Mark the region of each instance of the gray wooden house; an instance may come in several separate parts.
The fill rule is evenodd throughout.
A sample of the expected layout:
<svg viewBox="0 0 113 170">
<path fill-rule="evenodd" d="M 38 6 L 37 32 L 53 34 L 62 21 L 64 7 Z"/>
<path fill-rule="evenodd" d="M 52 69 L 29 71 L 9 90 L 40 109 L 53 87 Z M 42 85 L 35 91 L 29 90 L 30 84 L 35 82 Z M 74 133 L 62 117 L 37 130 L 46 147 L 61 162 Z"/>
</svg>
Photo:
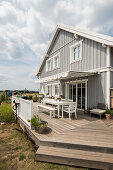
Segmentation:
<svg viewBox="0 0 113 170">
<path fill-rule="evenodd" d="M 48 46 L 44 57 L 39 68 L 37 75 L 39 79 L 40 85 L 40 93 L 42 93 L 46 96 L 52 96 L 57 97 L 62 96 L 63 98 L 70 99 L 77 102 L 77 107 L 80 109 L 86 109 L 89 107 L 95 106 L 99 103 L 103 103 L 107 104 L 110 109 L 110 90 L 113 86 L 113 37 L 105 35 L 82 30 L 74 28 L 70 26 L 62 25 L 57 25 L 52 37 Z"/>
</svg>

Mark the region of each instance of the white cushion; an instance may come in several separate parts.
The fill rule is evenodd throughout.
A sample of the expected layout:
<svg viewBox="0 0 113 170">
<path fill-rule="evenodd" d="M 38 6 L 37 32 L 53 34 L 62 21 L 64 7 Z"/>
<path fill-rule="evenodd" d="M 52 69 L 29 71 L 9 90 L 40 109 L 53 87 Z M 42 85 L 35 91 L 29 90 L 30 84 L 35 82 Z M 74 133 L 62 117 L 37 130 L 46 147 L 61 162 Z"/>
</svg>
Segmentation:
<svg viewBox="0 0 113 170">
<path fill-rule="evenodd" d="M 94 109 L 90 110 L 90 113 L 98 114 L 102 114 L 105 113 L 105 110 L 99 109 Z"/>
</svg>

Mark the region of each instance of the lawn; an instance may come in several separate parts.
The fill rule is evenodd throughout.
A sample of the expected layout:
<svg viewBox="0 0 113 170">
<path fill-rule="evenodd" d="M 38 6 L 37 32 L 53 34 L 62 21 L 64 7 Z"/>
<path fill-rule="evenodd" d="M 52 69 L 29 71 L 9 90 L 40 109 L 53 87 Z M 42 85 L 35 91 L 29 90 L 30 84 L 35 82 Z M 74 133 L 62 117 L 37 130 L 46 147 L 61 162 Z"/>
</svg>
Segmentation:
<svg viewBox="0 0 113 170">
<path fill-rule="evenodd" d="M 83 170 L 83 168 L 77 168 L 60 165 L 55 164 L 45 163 L 35 161 L 35 156 L 36 148 L 34 144 L 29 140 L 28 140 L 26 135 L 25 134 L 21 132 L 20 128 L 15 123 L 11 123 L 13 124 L 0 125 L 0 170 L 37 170 L 41 169 L 42 170 L 44 169 L 49 170 L 49 169 L 56 170 L 70 170 L 79 169 Z"/>
</svg>

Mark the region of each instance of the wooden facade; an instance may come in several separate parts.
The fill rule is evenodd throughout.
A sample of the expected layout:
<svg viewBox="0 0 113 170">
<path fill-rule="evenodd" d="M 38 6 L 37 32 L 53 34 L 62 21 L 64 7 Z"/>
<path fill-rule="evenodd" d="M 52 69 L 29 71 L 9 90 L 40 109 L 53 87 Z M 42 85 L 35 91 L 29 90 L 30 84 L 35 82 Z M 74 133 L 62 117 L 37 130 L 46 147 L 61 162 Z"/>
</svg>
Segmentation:
<svg viewBox="0 0 113 170">
<path fill-rule="evenodd" d="M 96 76 L 87 77 L 88 82 L 87 85 L 87 107 L 92 107 L 92 105 L 96 106 L 98 102 L 99 103 L 104 103 L 110 107 L 110 88 L 113 88 L 113 75 L 112 77 L 113 71 L 113 67 L 112 69 L 113 63 L 113 48 L 111 44 L 113 44 L 113 39 L 110 37 L 105 36 L 100 34 L 93 33 L 92 35 L 99 38 L 89 38 L 89 36 L 82 36 L 78 34 L 78 39 L 75 38 L 75 35 L 72 30 L 72 32 L 62 28 L 58 29 L 57 33 L 55 33 L 54 37 L 55 37 L 53 41 L 50 43 L 50 47 L 47 51 L 47 60 L 46 58 L 40 68 L 40 72 L 39 77 L 40 75 L 40 80 L 50 76 L 53 76 L 57 74 L 62 73 L 69 71 L 86 72 L 94 72 L 94 71 L 98 72 L 98 75 Z M 82 56 L 81 60 L 71 63 L 70 62 L 70 46 L 82 40 Z M 46 69 L 46 61 L 54 56 L 59 53 L 60 53 L 60 67 L 56 69 L 52 69 L 52 70 L 47 72 Z M 56 82 L 54 81 L 42 82 L 40 84 L 40 90 L 43 86 L 44 91 L 45 89 L 45 85 Z M 107 42 L 109 42 L 111 46 L 101 43 L 105 41 L 105 38 Z M 65 84 L 63 88 L 64 90 L 65 88 Z"/>
</svg>

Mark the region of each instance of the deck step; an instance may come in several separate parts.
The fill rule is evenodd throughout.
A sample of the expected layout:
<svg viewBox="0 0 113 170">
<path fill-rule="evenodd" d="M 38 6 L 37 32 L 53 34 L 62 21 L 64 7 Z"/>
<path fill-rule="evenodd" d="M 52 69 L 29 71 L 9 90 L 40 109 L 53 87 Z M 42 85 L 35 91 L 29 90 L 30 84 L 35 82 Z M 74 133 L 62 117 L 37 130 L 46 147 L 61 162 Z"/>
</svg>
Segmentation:
<svg viewBox="0 0 113 170">
<path fill-rule="evenodd" d="M 61 148 L 57 147 L 45 146 L 40 146 L 36 153 L 36 160 L 39 161 L 54 163 L 70 165 L 75 166 L 91 168 L 100 169 L 106 169 L 113 170 L 113 154 L 103 153 L 98 152 L 86 151 L 74 149 Z"/>
<path fill-rule="evenodd" d="M 73 149 L 74 149 L 86 151 L 99 152 L 104 153 L 113 154 L 113 147 L 108 146 L 104 146 L 96 145 L 97 144 L 93 145 L 86 143 L 88 144 L 82 144 L 82 143 L 77 141 L 76 143 L 70 143 L 64 142 L 58 141 L 60 142 L 56 141 L 58 142 L 46 140 L 44 141 L 42 141 L 40 142 L 41 146 L 55 147 L 58 148 L 56 147 L 60 148 Z"/>
</svg>

